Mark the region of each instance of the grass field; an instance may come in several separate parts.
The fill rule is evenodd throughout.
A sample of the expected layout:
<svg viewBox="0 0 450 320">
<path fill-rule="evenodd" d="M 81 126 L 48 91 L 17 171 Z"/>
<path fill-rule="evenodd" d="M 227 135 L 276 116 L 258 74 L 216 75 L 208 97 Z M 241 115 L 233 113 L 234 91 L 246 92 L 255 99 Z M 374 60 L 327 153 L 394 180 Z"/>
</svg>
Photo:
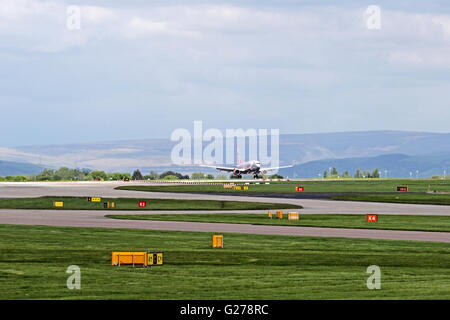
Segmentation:
<svg viewBox="0 0 450 320">
<path fill-rule="evenodd" d="M 262 210 L 278 208 L 279 209 L 299 209 L 302 207 L 296 205 L 280 203 L 247 202 L 233 201 L 199 200 L 167 199 L 146 199 L 124 198 L 104 198 L 99 202 L 88 202 L 86 197 L 41 197 L 37 198 L 26 198 L 0 199 L 0 208 L 29 209 L 47 209 L 66 210 L 70 209 L 85 210 L 104 210 L 104 202 L 115 202 L 114 210 Z M 64 205 L 62 208 L 53 206 L 53 201 L 63 201 Z M 138 207 L 138 201 L 146 201 L 146 207 Z"/>
<path fill-rule="evenodd" d="M 0 225 L 0 299 L 450 299 L 450 248 L 448 244 L 423 242 L 280 236 L 233 234 L 224 234 L 224 249 L 211 249 L 211 233 L 203 233 L 87 228 Z M 111 267 L 110 262 L 112 251 L 137 251 L 146 249 L 164 252 L 164 266 L 149 269 L 126 267 Z M 81 290 L 66 289 L 67 269 L 72 264 L 81 268 Z M 371 275 L 365 272 L 370 265 L 378 265 L 381 270 L 381 290 L 369 290 L 366 286 L 367 278 Z"/>
<path fill-rule="evenodd" d="M 421 216 L 415 215 L 411 216 L 405 215 L 378 215 L 378 222 L 366 222 L 366 215 L 347 215 L 337 214 L 300 215 L 299 220 L 287 220 L 287 215 L 285 211 L 284 219 L 269 219 L 267 214 L 183 214 L 171 215 L 167 214 L 147 215 L 107 215 L 107 217 L 119 219 L 146 220 L 171 221 L 206 222 L 215 223 L 234 223 L 264 225 L 299 226 L 316 227 L 347 228 L 379 229 L 396 230 L 438 231 L 445 232 L 450 232 L 450 216 Z"/>
<path fill-rule="evenodd" d="M 425 204 L 444 205 L 450 205 L 450 194 L 416 194 L 401 193 L 397 194 L 357 194 L 339 195 L 333 196 L 330 198 L 336 200 L 357 201 L 381 202 L 400 203 Z"/>
<path fill-rule="evenodd" d="M 115 188 L 121 190 L 155 191 L 160 192 L 198 192 L 207 193 L 211 192 L 215 193 L 219 192 L 228 193 L 295 193 L 295 186 L 304 186 L 304 193 L 313 192 L 315 193 L 320 192 L 397 192 L 397 186 L 408 186 L 410 192 L 425 192 L 429 191 L 450 192 L 450 179 L 446 180 L 416 179 L 342 179 L 340 180 L 316 180 L 294 181 L 272 182 L 269 184 L 249 185 L 249 189 L 245 191 L 241 190 L 224 189 L 222 185 L 185 185 L 163 186 L 122 186 Z M 242 183 L 237 179 L 229 182 Z"/>
</svg>

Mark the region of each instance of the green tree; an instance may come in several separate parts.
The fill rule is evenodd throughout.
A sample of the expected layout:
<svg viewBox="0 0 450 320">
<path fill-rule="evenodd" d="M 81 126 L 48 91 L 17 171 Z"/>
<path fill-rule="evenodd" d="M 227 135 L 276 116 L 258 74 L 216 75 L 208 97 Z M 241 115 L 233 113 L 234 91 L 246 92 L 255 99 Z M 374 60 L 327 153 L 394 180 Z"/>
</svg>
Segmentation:
<svg viewBox="0 0 450 320">
<path fill-rule="evenodd" d="M 206 177 L 206 179 L 214 179 L 214 176 L 212 174 L 208 174 Z"/>
<path fill-rule="evenodd" d="M 180 179 L 189 179 L 189 177 L 188 175 L 184 175 L 180 173 L 171 171 L 165 171 L 167 172 L 163 172 L 160 176 L 160 179 L 164 179 L 167 175 L 173 175 L 179 178 Z"/>
<path fill-rule="evenodd" d="M 191 174 L 191 179 L 205 179 L 205 174 L 201 172 L 195 172 Z"/>
<path fill-rule="evenodd" d="M 143 177 L 139 169 L 137 169 L 133 172 L 132 176 L 132 180 L 143 180 Z"/>
<path fill-rule="evenodd" d="M 81 181 L 86 180 L 89 173 L 89 171 L 76 169 L 73 169 L 72 172 L 74 179 L 75 180 Z"/>
<path fill-rule="evenodd" d="M 328 178 L 328 172 L 329 171 L 325 170 L 323 176 L 324 179 Z"/>
<path fill-rule="evenodd" d="M 380 178 L 380 176 L 379 169 L 377 168 L 374 170 L 373 170 L 372 174 L 372 178 Z"/>
<path fill-rule="evenodd" d="M 345 171 L 342 176 L 344 178 L 351 178 L 351 176 L 348 171 Z"/>
<path fill-rule="evenodd" d="M 331 172 L 331 176 L 333 177 L 337 177 L 338 176 L 338 172 L 336 168 L 337 167 L 333 167 Z"/>
<path fill-rule="evenodd" d="M 60 167 L 59 169 L 55 171 L 55 177 L 56 175 L 59 179 L 57 180 L 72 180 L 74 177 L 74 171 L 66 167 Z"/>
<path fill-rule="evenodd" d="M 118 172 L 114 173 L 108 173 L 107 175 L 107 179 L 110 180 L 124 180 L 124 178 L 126 178 L 131 179 L 131 175 L 128 173 L 123 173 Z"/>
<path fill-rule="evenodd" d="M 49 180 L 53 180 L 54 172 L 54 170 L 50 169 L 45 169 L 39 173 L 36 178 L 36 180 L 41 181 Z"/>
<path fill-rule="evenodd" d="M 87 175 L 90 177 L 95 180 L 99 180 L 103 179 L 103 180 L 107 179 L 107 174 L 103 171 L 92 171 Z"/>
<path fill-rule="evenodd" d="M 358 168 L 355 173 L 354 176 L 354 178 L 358 179 L 363 177 L 362 176 L 361 170 L 362 169 Z"/>
<path fill-rule="evenodd" d="M 163 180 L 179 180 L 180 178 L 178 176 L 174 175 L 165 175 L 163 178 Z"/>
<path fill-rule="evenodd" d="M 149 176 L 151 180 L 156 180 L 160 178 L 159 174 L 155 171 L 152 170 L 152 172 L 151 170 Z"/>
<path fill-rule="evenodd" d="M 283 176 L 276 174 L 274 174 L 270 176 L 270 179 L 283 179 Z"/>
</svg>

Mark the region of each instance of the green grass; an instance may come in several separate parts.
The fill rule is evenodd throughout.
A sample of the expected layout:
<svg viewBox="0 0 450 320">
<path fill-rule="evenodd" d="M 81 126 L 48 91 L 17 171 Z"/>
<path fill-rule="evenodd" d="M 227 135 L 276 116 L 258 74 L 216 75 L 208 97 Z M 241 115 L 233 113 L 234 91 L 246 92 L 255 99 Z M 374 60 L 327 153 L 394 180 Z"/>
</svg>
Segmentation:
<svg viewBox="0 0 450 320">
<path fill-rule="evenodd" d="M 103 202 L 115 202 L 115 206 L 114 210 L 262 210 L 278 208 L 278 209 L 303 208 L 300 206 L 290 204 L 278 203 L 246 202 L 234 201 L 204 200 L 163 199 L 146 199 L 124 198 L 102 198 L 100 202 L 88 202 L 86 197 L 55 197 L 48 196 L 36 198 L 26 198 L 0 199 L 0 208 L 21 209 L 31 209 L 80 210 L 105 210 Z M 61 208 L 53 206 L 53 201 L 63 201 L 65 206 Z M 147 207 L 138 207 L 138 201 L 146 201 Z"/>
<path fill-rule="evenodd" d="M 400 203 L 423 204 L 446 205 L 450 205 L 450 194 L 416 194 L 401 193 L 397 194 L 362 194 L 340 195 L 332 196 L 331 199 L 336 200 L 358 201 L 379 202 Z"/>
<path fill-rule="evenodd" d="M 164 192 L 190 192 L 213 193 L 221 192 L 222 193 L 295 193 L 295 186 L 304 186 L 304 193 L 315 192 L 397 192 L 397 186 L 408 186 L 410 192 L 424 192 L 429 191 L 450 192 L 450 180 L 412 179 L 342 179 L 340 180 L 315 180 L 272 182 L 270 184 L 250 185 L 248 190 L 239 190 L 225 189 L 220 185 L 186 185 L 164 186 L 121 186 L 115 188 L 121 190 L 130 190 Z M 239 180 L 234 180 L 233 182 L 239 183 Z"/>
<path fill-rule="evenodd" d="M 233 223 L 263 225 L 296 226 L 313 227 L 348 228 L 376 229 L 399 230 L 434 231 L 450 232 L 450 216 L 429 216 L 407 215 L 378 215 L 378 222 L 366 222 L 366 215 L 320 214 L 314 215 L 308 214 L 300 215 L 299 220 L 294 220 L 288 221 L 286 211 L 282 219 L 269 219 L 267 214 L 172 214 L 130 215 L 107 215 L 107 217 L 119 219 L 142 220 L 175 221 L 206 222 L 213 223 Z"/>
<path fill-rule="evenodd" d="M 450 247 L 447 243 L 283 236 L 268 235 L 224 234 L 224 249 L 211 249 L 211 233 L 177 232 L 144 230 L 0 225 L 0 299 L 450 299 Z M 164 266 L 149 269 L 126 267 L 111 267 L 110 262 L 112 251 L 147 250 L 164 251 Z M 78 265 L 81 270 L 81 290 L 66 289 L 67 269 L 69 265 Z M 370 275 L 365 272 L 370 265 L 378 265 L 381 269 L 381 290 L 368 290 L 365 283 Z"/>
</svg>

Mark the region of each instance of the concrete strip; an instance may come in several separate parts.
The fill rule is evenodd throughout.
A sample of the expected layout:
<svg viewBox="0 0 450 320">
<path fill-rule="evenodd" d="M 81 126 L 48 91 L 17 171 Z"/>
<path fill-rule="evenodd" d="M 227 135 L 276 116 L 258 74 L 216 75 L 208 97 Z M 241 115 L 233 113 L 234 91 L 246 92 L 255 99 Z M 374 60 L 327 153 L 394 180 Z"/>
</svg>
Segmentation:
<svg viewBox="0 0 450 320">
<path fill-rule="evenodd" d="M 95 210 L 36 210 L 2 209 L 0 212 L 0 224 L 40 225 L 55 226 L 92 227 L 124 228 L 181 231 L 238 233 L 303 236 L 332 237 L 401 240 L 430 241 L 437 242 L 450 242 L 450 233 L 442 232 L 403 231 L 387 230 L 330 228 L 277 226 L 268 226 L 241 224 L 211 223 L 188 222 L 154 221 L 123 220 L 106 218 L 104 215 L 113 213 L 111 211 Z"/>
</svg>

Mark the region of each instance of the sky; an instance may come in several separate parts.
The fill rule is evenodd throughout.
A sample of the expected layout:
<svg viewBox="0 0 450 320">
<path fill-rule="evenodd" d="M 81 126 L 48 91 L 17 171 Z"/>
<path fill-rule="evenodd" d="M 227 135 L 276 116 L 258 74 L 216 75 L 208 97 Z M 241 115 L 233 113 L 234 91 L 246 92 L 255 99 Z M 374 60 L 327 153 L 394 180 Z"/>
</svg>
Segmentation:
<svg viewBox="0 0 450 320">
<path fill-rule="evenodd" d="M 446 1 L 329 1 L 128 1 L 118 4 L 114 1 L 76 1 L 0 0 L 0 147 L 155 138 L 169 138 L 174 130 L 184 127 L 192 132 L 194 120 L 202 120 L 204 129 L 279 129 L 281 133 L 306 133 L 387 130 L 450 132 L 450 3 Z M 374 23 L 375 15 L 367 10 L 370 5 L 379 7 L 379 24 Z"/>
</svg>

